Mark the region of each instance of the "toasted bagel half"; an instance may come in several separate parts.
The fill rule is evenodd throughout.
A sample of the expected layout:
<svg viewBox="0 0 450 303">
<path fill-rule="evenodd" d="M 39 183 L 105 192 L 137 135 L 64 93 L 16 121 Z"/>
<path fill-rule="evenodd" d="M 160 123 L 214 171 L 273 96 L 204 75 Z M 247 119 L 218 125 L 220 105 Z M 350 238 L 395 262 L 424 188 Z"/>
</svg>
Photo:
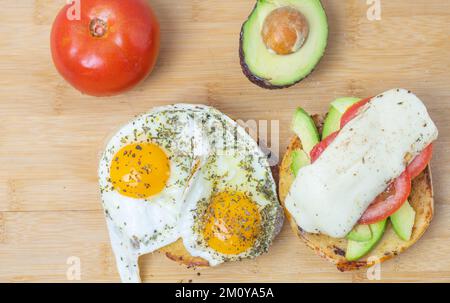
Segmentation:
<svg viewBox="0 0 450 303">
<path fill-rule="evenodd" d="M 416 213 L 415 221 L 410 241 L 403 241 L 397 236 L 390 223 L 387 226 L 384 234 L 378 244 L 365 256 L 359 260 L 355 261 L 348 261 L 345 257 L 347 242 L 345 238 L 341 239 L 333 238 L 326 235 L 309 233 L 302 230 L 298 226 L 285 207 L 286 217 L 295 233 L 312 249 L 319 255 L 334 263 L 340 271 L 349 271 L 371 266 L 378 262 L 383 262 L 399 254 L 411 246 L 418 241 L 428 227 L 432 219 L 433 213 L 433 192 L 431 172 L 429 165 L 420 175 L 412 180 L 412 187 L 409 199 L 409 203 L 414 209 Z M 292 138 L 280 165 L 279 174 L 279 193 L 280 201 L 284 207 L 285 199 L 295 178 L 291 170 L 292 154 L 293 151 L 302 147 L 301 140 L 297 137 Z M 315 115 L 313 118 L 319 131 L 322 127 L 323 117 Z"/>
</svg>

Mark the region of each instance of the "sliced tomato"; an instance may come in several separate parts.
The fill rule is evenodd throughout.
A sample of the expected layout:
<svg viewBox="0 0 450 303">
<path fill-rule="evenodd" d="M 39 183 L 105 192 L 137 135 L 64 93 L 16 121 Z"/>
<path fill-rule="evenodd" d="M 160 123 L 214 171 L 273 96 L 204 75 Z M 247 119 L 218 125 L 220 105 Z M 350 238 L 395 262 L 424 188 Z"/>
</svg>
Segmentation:
<svg viewBox="0 0 450 303">
<path fill-rule="evenodd" d="M 339 131 L 336 131 L 328 136 L 323 140 L 314 146 L 312 150 L 310 152 L 311 163 L 315 162 L 327 147 L 333 142 L 337 135 L 338 135 Z"/>
<path fill-rule="evenodd" d="M 407 199 L 410 193 L 411 189 L 411 179 L 407 171 L 405 171 L 389 185 L 386 190 L 375 198 L 375 199 L 366 210 L 360 219 L 358 223 L 361 224 L 372 224 L 380 221 L 385 219 L 399 209 Z"/>
<path fill-rule="evenodd" d="M 372 98 L 372 97 L 361 100 L 355 103 L 347 109 L 345 113 L 342 115 L 340 125 L 341 129 L 351 120 L 358 115 L 361 107 L 362 107 L 369 102 Z"/>
<path fill-rule="evenodd" d="M 411 178 L 412 179 L 416 177 L 426 168 L 430 161 L 432 157 L 432 152 L 433 148 L 432 144 L 429 144 L 419 155 L 414 158 L 412 162 L 408 165 L 406 169 L 408 172 Z"/>
</svg>

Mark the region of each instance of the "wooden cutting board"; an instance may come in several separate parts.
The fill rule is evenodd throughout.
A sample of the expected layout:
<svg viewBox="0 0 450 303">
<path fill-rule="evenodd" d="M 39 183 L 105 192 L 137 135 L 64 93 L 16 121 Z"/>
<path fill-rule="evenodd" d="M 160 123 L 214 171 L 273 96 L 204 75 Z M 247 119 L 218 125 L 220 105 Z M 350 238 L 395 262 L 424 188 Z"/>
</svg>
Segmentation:
<svg viewBox="0 0 450 303">
<path fill-rule="evenodd" d="M 434 180 L 436 214 L 430 228 L 421 241 L 395 259 L 383 264 L 381 268 L 381 281 L 450 281 L 450 53 L 450 1 L 434 0 L 406 1 L 381 1 L 381 21 L 369 21 L 366 16 L 368 6 L 364 0 L 323 1 L 329 19 L 330 33 L 328 49 L 323 60 L 311 76 L 294 87 L 284 90 L 270 91 L 254 86 L 241 73 L 238 55 L 238 42 L 240 27 L 254 5 L 254 0 L 205 1 L 149 0 L 159 17 L 162 30 L 162 46 L 157 68 L 147 80 L 129 93 L 109 98 L 96 98 L 82 95 L 67 84 L 57 73 L 52 63 L 49 50 L 49 33 L 53 19 L 65 0 L 0 0 L 0 196 L 0 281 L 67 281 L 66 274 L 73 259 L 81 262 L 81 281 L 119 281 L 99 198 L 96 172 L 100 151 L 113 131 L 136 115 L 158 105 L 181 102 L 200 103 L 214 106 L 235 119 L 279 120 L 281 154 L 291 135 L 289 124 L 294 109 L 299 105 L 312 113 L 326 111 L 329 102 L 339 96 L 370 96 L 394 87 L 404 87 L 411 90 L 424 100 L 440 131 L 432 164 Z M 340 273 L 330 264 L 314 254 L 285 226 L 268 254 L 256 259 L 207 269 L 187 269 L 158 254 L 148 255 L 141 259 L 143 281 L 195 282 L 286 281 L 294 282 L 315 281 L 367 281 L 366 272 Z"/>
</svg>

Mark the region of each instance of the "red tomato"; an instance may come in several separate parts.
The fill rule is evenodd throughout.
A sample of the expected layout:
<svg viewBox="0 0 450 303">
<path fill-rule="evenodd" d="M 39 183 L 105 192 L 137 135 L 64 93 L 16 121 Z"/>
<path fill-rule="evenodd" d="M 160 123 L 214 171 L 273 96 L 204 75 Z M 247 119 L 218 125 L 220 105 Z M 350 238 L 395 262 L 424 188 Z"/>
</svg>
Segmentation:
<svg viewBox="0 0 450 303">
<path fill-rule="evenodd" d="M 336 131 L 328 136 L 323 140 L 314 146 L 312 150 L 310 152 L 311 163 L 315 162 L 327 147 L 333 142 L 337 135 L 338 135 L 339 131 Z"/>
<path fill-rule="evenodd" d="M 146 77 L 154 67 L 158 55 L 160 42 L 160 28 L 156 16 L 145 0 L 82 0 L 80 7 L 78 21 L 76 17 L 76 7 L 71 4 L 66 5 L 58 14 L 53 24 L 51 35 L 51 48 L 53 61 L 59 73 L 72 85 L 83 93 L 98 96 L 114 95 L 130 89 Z"/>
<path fill-rule="evenodd" d="M 381 221 L 388 217 L 400 208 L 407 199 L 410 193 L 411 189 L 411 179 L 407 171 L 405 171 L 391 183 L 384 192 L 377 196 L 375 199 L 366 210 L 360 219 L 358 223 L 361 224 L 372 224 Z"/>
<path fill-rule="evenodd" d="M 359 112 L 360 108 L 369 102 L 372 98 L 373 97 L 365 99 L 364 99 L 355 103 L 347 109 L 345 113 L 342 115 L 341 120 L 340 127 L 342 128 L 351 120 L 356 116 L 360 113 Z"/>
<path fill-rule="evenodd" d="M 426 168 L 430 161 L 432 157 L 432 152 L 433 148 L 432 144 L 429 144 L 419 155 L 414 158 L 412 162 L 408 165 L 406 169 L 412 179 L 416 177 Z"/>
</svg>

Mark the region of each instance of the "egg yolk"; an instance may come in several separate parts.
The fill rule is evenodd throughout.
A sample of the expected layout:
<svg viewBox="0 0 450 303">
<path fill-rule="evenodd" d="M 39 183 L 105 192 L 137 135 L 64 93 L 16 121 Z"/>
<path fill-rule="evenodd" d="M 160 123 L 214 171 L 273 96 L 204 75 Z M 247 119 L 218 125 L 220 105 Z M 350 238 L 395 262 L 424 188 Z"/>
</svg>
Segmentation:
<svg viewBox="0 0 450 303">
<path fill-rule="evenodd" d="M 134 198 L 146 198 L 157 194 L 163 190 L 170 175 L 170 162 L 165 152 L 158 146 L 152 143 L 137 143 L 124 146 L 114 156 L 111 163 L 110 172 L 110 179 L 115 189 L 123 195 Z"/>
<path fill-rule="evenodd" d="M 214 195 L 207 209 L 205 223 L 203 233 L 204 238 L 210 247 L 220 253 L 225 254 L 239 254 L 246 251 L 253 246 L 259 234 L 261 226 L 261 216 L 256 203 L 248 198 L 243 192 L 231 192 L 225 191 Z"/>
<path fill-rule="evenodd" d="M 299 50 L 306 40 L 308 36 L 309 30 L 308 22 L 301 12 L 291 7 L 281 7 L 271 12 L 265 19 L 261 34 L 266 47 L 270 49 L 278 55 L 287 55 L 295 52 Z"/>
</svg>

